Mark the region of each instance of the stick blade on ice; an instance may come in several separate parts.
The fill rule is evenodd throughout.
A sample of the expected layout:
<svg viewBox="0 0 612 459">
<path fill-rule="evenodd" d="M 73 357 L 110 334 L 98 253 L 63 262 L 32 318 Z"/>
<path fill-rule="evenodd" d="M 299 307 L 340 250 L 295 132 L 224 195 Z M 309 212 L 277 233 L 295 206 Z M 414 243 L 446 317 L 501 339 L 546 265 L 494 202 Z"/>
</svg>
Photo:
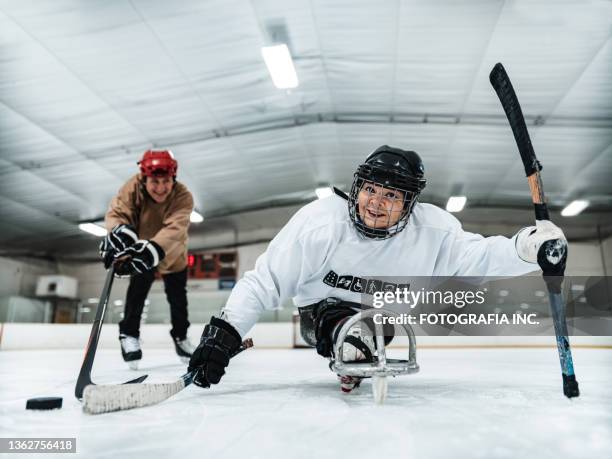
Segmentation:
<svg viewBox="0 0 612 459">
<path fill-rule="evenodd" d="M 100 414 L 115 411 L 125 410 L 153 405 L 165 400 L 179 392 L 186 386 L 182 379 L 173 383 L 130 385 L 90 385 L 85 388 L 83 394 L 83 412 L 90 414 Z"/>
<path fill-rule="evenodd" d="M 99 414 L 148 406 L 157 404 L 173 396 L 191 384 L 195 374 L 195 370 L 184 374 L 176 382 L 138 385 L 125 384 L 119 385 L 89 385 L 85 387 L 83 395 L 83 411 L 89 414 Z M 253 346 L 252 338 L 248 338 L 243 341 L 241 346 L 233 353 L 232 357 Z"/>
</svg>

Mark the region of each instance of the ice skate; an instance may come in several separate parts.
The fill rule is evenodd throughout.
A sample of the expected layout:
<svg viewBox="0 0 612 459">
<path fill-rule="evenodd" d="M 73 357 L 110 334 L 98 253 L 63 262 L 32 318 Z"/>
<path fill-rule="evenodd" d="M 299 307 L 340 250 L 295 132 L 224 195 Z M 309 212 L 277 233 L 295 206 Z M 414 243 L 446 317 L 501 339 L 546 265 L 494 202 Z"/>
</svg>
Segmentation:
<svg viewBox="0 0 612 459">
<path fill-rule="evenodd" d="M 352 363 L 362 361 L 373 362 L 373 353 L 375 346 L 373 336 L 367 336 L 362 333 L 362 325 L 358 325 L 350 329 L 345 340 L 342 353 L 342 358 L 343 362 Z M 343 393 L 349 393 L 358 388 L 364 378 L 359 376 L 343 375 L 337 375 L 340 382 L 340 388 Z M 336 331 L 338 331 L 344 322 L 338 325 Z"/>
<path fill-rule="evenodd" d="M 181 340 L 173 337 L 173 341 L 175 348 L 175 350 L 180 359 L 184 363 L 189 363 L 192 354 L 196 347 L 189 341 L 188 336 Z"/>
<path fill-rule="evenodd" d="M 349 393 L 356 389 L 360 387 L 361 383 L 364 378 L 360 377 L 345 375 L 338 375 L 338 379 L 340 382 L 340 388 L 343 393 Z"/>
<path fill-rule="evenodd" d="M 120 334 L 119 338 L 121 345 L 121 350 L 124 361 L 128 364 L 129 368 L 133 370 L 137 370 L 139 363 L 142 358 L 142 351 L 140 345 L 140 341 L 138 338 L 123 334 Z"/>
</svg>

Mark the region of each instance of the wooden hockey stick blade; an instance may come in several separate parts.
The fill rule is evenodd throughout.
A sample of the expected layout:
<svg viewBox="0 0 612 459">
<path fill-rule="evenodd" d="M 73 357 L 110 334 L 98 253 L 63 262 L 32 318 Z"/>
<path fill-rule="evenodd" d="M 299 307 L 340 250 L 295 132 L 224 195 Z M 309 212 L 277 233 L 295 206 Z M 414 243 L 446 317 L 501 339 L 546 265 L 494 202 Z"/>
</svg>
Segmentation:
<svg viewBox="0 0 612 459">
<path fill-rule="evenodd" d="M 78 400 L 82 400 L 84 391 L 85 388 L 89 386 L 96 386 L 96 384 L 92 381 L 88 374 L 86 379 L 80 380 L 75 391 L 75 396 L 76 394 Z M 149 376 L 146 374 L 131 380 L 121 383 L 121 385 L 132 384 L 138 384 L 143 382 Z"/>
<path fill-rule="evenodd" d="M 83 411 L 89 414 L 98 414 L 153 405 L 161 402 L 169 398 L 179 392 L 186 387 L 185 382 L 182 378 L 172 383 L 147 384 L 125 385 L 91 385 L 86 387 L 83 394 Z"/>
<path fill-rule="evenodd" d="M 184 374 L 176 382 L 166 383 L 131 385 L 92 385 L 85 387 L 83 395 L 83 412 L 90 414 L 99 414 L 149 406 L 157 404 L 173 396 L 192 383 L 197 370 L 193 370 Z M 243 351 L 253 346 L 252 338 L 247 338 L 232 356 L 232 358 Z"/>
</svg>

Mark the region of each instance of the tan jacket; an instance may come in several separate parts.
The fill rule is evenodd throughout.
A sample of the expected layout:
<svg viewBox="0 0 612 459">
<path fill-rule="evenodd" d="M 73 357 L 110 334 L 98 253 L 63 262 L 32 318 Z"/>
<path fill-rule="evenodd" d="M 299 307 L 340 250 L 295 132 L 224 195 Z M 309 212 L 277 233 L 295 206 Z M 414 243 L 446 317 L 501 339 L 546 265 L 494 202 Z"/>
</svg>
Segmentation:
<svg viewBox="0 0 612 459">
<path fill-rule="evenodd" d="M 156 203 L 148 194 L 141 174 L 137 174 L 128 180 L 111 201 L 105 217 L 105 224 L 108 231 L 120 224 L 130 224 L 137 230 L 139 239 L 145 239 L 152 240 L 161 246 L 165 253 L 165 257 L 158 266 L 158 271 L 163 274 L 183 271 L 187 265 L 187 250 L 188 230 L 190 222 L 190 215 L 193 209 L 193 198 L 191 192 L 181 182 L 176 182 L 171 193 L 163 203 Z"/>
</svg>

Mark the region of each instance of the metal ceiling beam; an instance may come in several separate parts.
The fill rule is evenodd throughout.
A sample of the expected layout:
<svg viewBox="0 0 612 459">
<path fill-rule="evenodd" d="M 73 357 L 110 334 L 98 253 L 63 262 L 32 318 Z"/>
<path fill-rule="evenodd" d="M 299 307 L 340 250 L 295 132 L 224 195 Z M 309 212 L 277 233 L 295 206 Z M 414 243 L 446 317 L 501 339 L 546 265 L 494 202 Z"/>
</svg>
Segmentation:
<svg viewBox="0 0 612 459">
<path fill-rule="evenodd" d="M 503 112 L 498 115 L 470 114 L 420 113 L 394 113 L 342 112 L 331 113 L 320 113 L 302 114 L 289 117 L 280 117 L 271 121 L 249 123 L 228 127 L 221 131 L 207 131 L 198 136 L 187 139 L 165 139 L 164 144 L 169 145 L 183 145 L 218 138 L 235 137 L 250 134 L 276 131 L 295 127 L 321 123 L 336 123 L 407 124 L 424 124 L 445 125 L 454 124 L 484 126 L 507 126 L 507 120 Z M 548 119 L 545 124 L 542 115 L 525 115 L 526 124 L 536 126 L 565 126 L 608 129 L 612 129 L 612 118 L 594 118 L 560 117 Z"/>
<path fill-rule="evenodd" d="M 173 147 L 201 142 L 214 139 L 230 138 L 265 132 L 272 132 L 302 126 L 325 123 L 342 124 L 423 124 L 446 125 L 453 124 L 479 126 L 507 126 L 507 120 L 502 112 L 500 115 L 487 115 L 469 114 L 465 115 L 434 113 L 399 113 L 393 114 L 385 113 L 343 112 L 341 113 L 322 113 L 302 114 L 289 117 L 278 118 L 271 121 L 242 124 L 223 129 L 203 132 L 199 135 L 188 138 L 165 139 L 161 144 Z M 612 118 L 553 117 L 545 121 L 541 115 L 525 115 L 528 126 L 549 127 L 577 127 L 612 130 Z M 86 152 L 78 152 L 87 159 L 98 162 L 93 155 L 100 152 L 93 150 Z M 125 155 L 125 151 L 136 147 L 117 145 L 117 155 Z M 62 159 L 54 158 L 53 165 L 64 164 Z M 112 156 L 112 152 L 105 149 L 106 157 Z M 32 169 L 21 165 L 20 169 L 27 170 Z M 236 147 L 232 145 L 232 150 L 236 152 Z M 2 151 L 0 146 L 0 158 L 2 158 Z M 71 146 L 72 151 L 78 151 Z M 235 156 L 236 161 L 241 157 Z M 68 158 L 64 162 L 69 163 Z"/>
</svg>

